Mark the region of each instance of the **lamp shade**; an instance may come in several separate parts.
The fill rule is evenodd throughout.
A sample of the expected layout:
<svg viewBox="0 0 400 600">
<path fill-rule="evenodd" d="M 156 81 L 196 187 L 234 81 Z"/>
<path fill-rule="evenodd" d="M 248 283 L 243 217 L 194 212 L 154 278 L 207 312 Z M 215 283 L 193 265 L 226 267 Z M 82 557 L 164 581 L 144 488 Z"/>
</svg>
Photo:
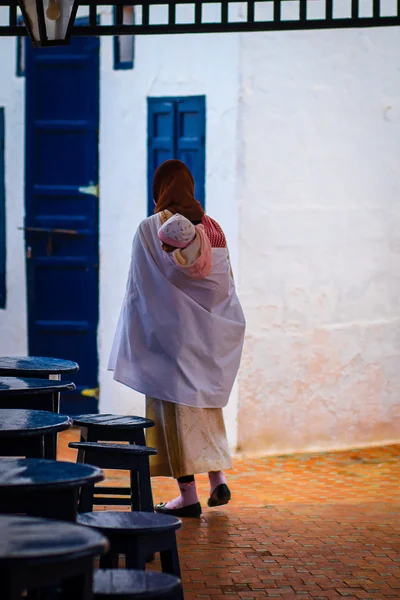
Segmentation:
<svg viewBox="0 0 400 600">
<path fill-rule="evenodd" d="M 72 28 L 75 20 L 78 4 L 78 0 L 19 0 L 19 4 L 33 45 L 38 47 L 64 45 L 69 43 Z"/>
</svg>

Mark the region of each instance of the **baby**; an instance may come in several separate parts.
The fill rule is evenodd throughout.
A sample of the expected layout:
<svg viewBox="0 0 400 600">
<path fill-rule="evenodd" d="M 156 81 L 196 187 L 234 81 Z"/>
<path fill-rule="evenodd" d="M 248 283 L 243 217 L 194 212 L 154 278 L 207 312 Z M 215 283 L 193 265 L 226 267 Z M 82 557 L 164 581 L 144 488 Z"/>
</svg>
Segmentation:
<svg viewBox="0 0 400 600">
<path fill-rule="evenodd" d="M 170 253 L 174 252 L 177 249 L 185 249 L 196 240 L 196 227 L 185 217 L 179 214 L 176 214 L 166 221 L 159 230 L 158 235 L 162 243 L 162 247 L 165 252 Z"/>
<path fill-rule="evenodd" d="M 190 277 L 196 279 L 202 279 L 210 274 L 212 270 L 212 253 L 210 241 L 202 225 L 194 226 L 190 221 L 180 214 L 175 214 L 162 225 L 158 232 L 158 236 L 162 243 L 162 247 L 165 252 L 170 254 L 175 266 Z"/>
</svg>

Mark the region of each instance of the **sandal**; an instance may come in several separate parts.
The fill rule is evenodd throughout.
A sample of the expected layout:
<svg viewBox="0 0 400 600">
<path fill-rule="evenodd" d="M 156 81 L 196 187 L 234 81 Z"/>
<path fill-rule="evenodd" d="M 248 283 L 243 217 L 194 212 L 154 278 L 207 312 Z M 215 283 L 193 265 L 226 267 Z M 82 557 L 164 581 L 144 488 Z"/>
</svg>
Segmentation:
<svg viewBox="0 0 400 600">
<path fill-rule="evenodd" d="M 211 507 L 223 506 L 229 503 L 231 499 L 231 492 L 226 484 L 222 484 L 216 487 L 208 501 L 208 506 Z"/>
<path fill-rule="evenodd" d="M 165 503 L 159 503 L 155 508 L 156 513 L 171 515 L 180 518 L 200 518 L 202 512 L 202 508 L 200 502 L 185 507 L 174 509 L 167 509 Z"/>
</svg>

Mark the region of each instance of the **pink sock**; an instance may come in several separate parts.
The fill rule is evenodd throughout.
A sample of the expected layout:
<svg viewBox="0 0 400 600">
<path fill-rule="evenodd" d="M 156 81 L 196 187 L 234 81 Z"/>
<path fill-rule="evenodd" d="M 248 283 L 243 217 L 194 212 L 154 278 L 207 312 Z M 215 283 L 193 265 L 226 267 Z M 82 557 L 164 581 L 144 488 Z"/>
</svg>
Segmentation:
<svg viewBox="0 0 400 600">
<path fill-rule="evenodd" d="M 166 508 L 174 510 L 195 504 L 199 502 L 196 487 L 195 481 L 187 483 L 182 483 L 178 482 L 180 492 L 180 496 L 175 499 L 166 503 Z"/>
<path fill-rule="evenodd" d="M 219 471 L 215 472 L 209 472 L 210 490 L 210 496 L 218 486 L 227 483 L 226 478 L 223 472 L 224 471 Z"/>
</svg>

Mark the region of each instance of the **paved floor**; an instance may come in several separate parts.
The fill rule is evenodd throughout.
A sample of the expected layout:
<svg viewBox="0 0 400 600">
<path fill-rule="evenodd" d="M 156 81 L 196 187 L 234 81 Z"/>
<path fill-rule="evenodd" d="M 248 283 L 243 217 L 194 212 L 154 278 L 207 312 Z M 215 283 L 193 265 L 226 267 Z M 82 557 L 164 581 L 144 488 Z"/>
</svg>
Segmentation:
<svg viewBox="0 0 400 600">
<path fill-rule="evenodd" d="M 186 600 L 201 598 L 216 600 L 230 600 L 258 598 L 295 599 L 372 599 L 400 598 L 400 444 L 389 447 L 324 454 L 312 454 L 236 461 L 228 479 L 234 496 L 231 504 L 222 510 L 206 509 L 200 521 L 185 521 L 179 535 L 179 547 Z M 165 501 L 176 495 L 174 482 L 162 479 L 153 481 L 154 501 Z M 67 448 L 67 443 L 78 436 L 73 430 L 60 438 L 61 459 L 75 461 L 75 453 Z M 208 496 L 207 479 L 200 476 L 198 487 L 204 507 Z M 114 472 L 107 481 L 110 485 L 127 484 L 123 473 Z"/>
</svg>

